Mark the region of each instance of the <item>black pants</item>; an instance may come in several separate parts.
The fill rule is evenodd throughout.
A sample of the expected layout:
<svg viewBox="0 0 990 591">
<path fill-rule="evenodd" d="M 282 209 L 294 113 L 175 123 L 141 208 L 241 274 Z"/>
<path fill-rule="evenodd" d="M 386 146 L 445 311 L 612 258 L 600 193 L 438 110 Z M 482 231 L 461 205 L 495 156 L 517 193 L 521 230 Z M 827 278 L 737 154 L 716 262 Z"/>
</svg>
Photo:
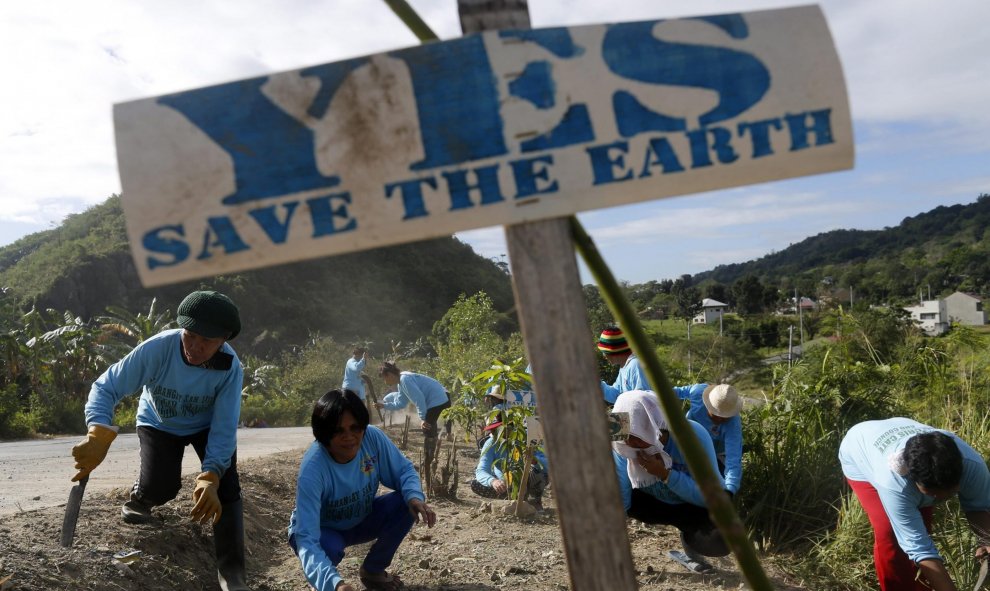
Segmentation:
<svg viewBox="0 0 990 591">
<path fill-rule="evenodd" d="M 683 531 L 714 527 L 708 515 L 707 509 L 688 503 L 671 504 L 666 503 L 639 489 L 633 489 L 631 506 L 627 515 L 644 523 L 653 524 L 672 525 Z"/>
<path fill-rule="evenodd" d="M 139 479 L 135 484 L 132 494 L 149 506 L 161 505 L 175 498 L 181 488 L 181 472 L 183 455 L 186 446 L 192 445 L 201 461 L 204 457 L 209 435 L 209 429 L 186 436 L 178 436 L 146 426 L 138 426 L 137 431 L 140 444 L 140 466 Z M 230 465 L 220 480 L 218 492 L 219 501 L 223 504 L 234 502 L 240 499 L 239 477 L 236 468 L 236 450 L 231 459 Z"/>
<path fill-rule="evenodd" d="M 710 517 L 706 508 L 688 503 L 671 504 L 661 501 L 655 497 L 638 489 L 633 489 L 628 516 L 648 524 L 672 525 L 683 533 L 685 540 L 706 556 L 725 556 L 728 552 L 728 548 Z"/>
<path fill-rule="evenodd" d="M 524 499 L 534 499 L 538 500 L 542 499 L 545 489 L 549 483 L 548 473 L 541 468 L 534 465 L 531 469 L 527 481 L 527 489 Z M 476 494 L 485 498 L 500 499 L 507 499 L 509 494 L 508 487 L 505 493 L 497 493 L 493 487 L 484 485 L 475 479 L 472 479 L 470 486 L 472 491 Z"/>
<path fill-rule="evenodd" d="M 424 436 L 434 436 L 437 434 L 438 428 L 437 424 L 441 413 L 444 410 L 451 407 L 451 403 L 448 396 L 448 400 L 443 404 L 429 408 L 426 413 L 425 422 L 430 425 L 430 429 L 423 428 Z M 445 431 L 447 435 L 451 434 L 453 423 L 448 419 L 445 423 Z"/>
</svg>

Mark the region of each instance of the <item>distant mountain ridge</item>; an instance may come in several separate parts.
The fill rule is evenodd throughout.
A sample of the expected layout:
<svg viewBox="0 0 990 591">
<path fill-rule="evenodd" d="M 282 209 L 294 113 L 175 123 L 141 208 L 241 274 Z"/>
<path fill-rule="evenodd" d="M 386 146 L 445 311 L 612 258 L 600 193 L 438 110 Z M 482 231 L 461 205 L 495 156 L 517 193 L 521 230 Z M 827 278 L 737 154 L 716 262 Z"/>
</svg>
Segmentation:
<svg viewBox="0 0 990 591">
<path fill-rule="evenodd" d="M 859 275 L 887 270 L 908 275 L 890 285 L 890 292 L 914 294 L 915 288 L 904 284 L 907 278 L 918 284 L 936 285 L 939 291 L 960 288 L 984 292 L 990 278 L 990 242 L 986 233 L 990 225 L 990 195 L 982 194 L 973 203 L 937 207 L 927 212 L 905 218 L 899 225 L 878 230 L 835 230 L 810 237 L 784 249 L 744 263 L 721 265 L 692 277 L 692 283 L 699 284 L 708 281 L 730 284 L 746 276 L 755 276 L 768 283 L 796 282 L 799 278 L 832 281 L 838 284 L 852 284 L 860 281 Z M 851 273 L 859 265 L 860 271 Z"/>
<path fill-rule="evenodd" d="M 510 278 L 503 269 L 454 238 L 442 238 L 319 259 L 150 289 L 142 288 L 129 252 L 119 198 L 115 195 L 103 203 L 67 218 L 60 227 L 28 236 L 0 249 L 0 287 L 7 288 L 3 297 L 13 298 L 23 308 L 67 310 L 85 319 L 103 313 L 112 304 L 136 312 L 147 311 L 153 298 L 158 298 L 158 310 L 175 310 L 185 293 L 204 286 L 227 293 L 240 305 L 245 327 L 238 341 L 238 350 L 253 349 L 263 352 L 305 342 L 310 334 L 330 335 L 339 341 L 370 339 L 384 345 L 390 340 L 412 339 L 429 334 L 435 321 L 440 319 L 461 293 L 487 292 L 498 310 L 509 310 L 513 304 Z"/>
</svg>

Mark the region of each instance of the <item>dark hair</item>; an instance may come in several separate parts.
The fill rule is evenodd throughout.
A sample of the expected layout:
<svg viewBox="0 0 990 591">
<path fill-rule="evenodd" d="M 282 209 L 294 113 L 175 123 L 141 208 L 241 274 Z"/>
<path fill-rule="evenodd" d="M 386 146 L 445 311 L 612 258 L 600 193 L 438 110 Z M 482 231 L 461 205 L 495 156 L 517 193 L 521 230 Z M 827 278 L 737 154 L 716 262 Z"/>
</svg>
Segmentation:
<svg viewBox="0 0 990 591">
<path fill-rule="evenodd" d="M 364 347 L 355 347 L 352 351 L 352 355 L 362 355 L 368 350 Z"/>
<path fill-rule="evenodd" d="M 393 363 L 387 362 L 383 362 L 378 371 L 379 378 L 387 373 L 396 374 L 396 375 L 401 373 L 401 370 Z"/>
<path fill-rule="evenodd" d="M 368 426 L 370 419 L 368 411 L 364 403 L 353 391 L 334 389 L 323 395 L 314 405 L 311 421 L 312 428 L 315 439 L 322 444 L 329 445 L 330 441 L 339 425 L 345 412 L 350 412 L 358 424 L 364 428 Z"/>
<path fill-rule="evenodd" d="M 931 490 L 951 490 L 960 483 L 962 476 L 962 455 L 954 439 L 945 433 L 933 431 L 916 435 L 908 439 L 904 449 L 904 460 L 907 466 L 908 476 L 925 488 Z"/>
</svg>

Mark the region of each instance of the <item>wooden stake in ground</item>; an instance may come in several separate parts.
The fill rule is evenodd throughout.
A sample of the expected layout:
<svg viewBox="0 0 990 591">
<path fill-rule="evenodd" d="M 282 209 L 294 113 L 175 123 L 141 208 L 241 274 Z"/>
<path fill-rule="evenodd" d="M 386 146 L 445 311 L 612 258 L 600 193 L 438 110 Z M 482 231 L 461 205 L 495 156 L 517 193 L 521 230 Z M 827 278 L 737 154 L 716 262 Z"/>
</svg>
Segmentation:
<svg viewBox="0 0 990 591">
<path fill-rule="evenodd" d="M 529 444 L 524 455 L 523 466 L 515 510 L 517 517 L 520 513 L 522 504 L 526 499 L 530 468 L 534 458 L 534 448 L 532 444 Z"/>
</svg>

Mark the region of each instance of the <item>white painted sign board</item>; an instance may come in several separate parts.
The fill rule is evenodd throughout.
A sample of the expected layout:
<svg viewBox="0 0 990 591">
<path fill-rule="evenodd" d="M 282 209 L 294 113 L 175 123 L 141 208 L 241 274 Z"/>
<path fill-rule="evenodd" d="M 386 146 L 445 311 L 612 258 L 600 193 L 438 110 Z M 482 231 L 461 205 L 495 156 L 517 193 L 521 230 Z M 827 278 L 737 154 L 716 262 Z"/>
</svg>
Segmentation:
<svg viewBox="0 0 990 591">
<path fill-rule="evenodd" d="M 849 168 L 854 160 L 851 120 L 840 64 L 824 16 L 816 5 L 785 9 L 694 18 L 517 31 L 493 31 L 391 52 L 115 105 L 114 116 L 123 205 L 132 251 L 142 283 L 149 286 L 446 235 L 465 230 L 563 216 L 586 210 Z"/>
<path fill-rule="evenodd" d="M 531 390 L 510 390 L 507 393 L 502 403 L 504 407 L 519 406 L 523 406 L 536 407 L 536 402 L 535 393 Z"/>
</svg>

